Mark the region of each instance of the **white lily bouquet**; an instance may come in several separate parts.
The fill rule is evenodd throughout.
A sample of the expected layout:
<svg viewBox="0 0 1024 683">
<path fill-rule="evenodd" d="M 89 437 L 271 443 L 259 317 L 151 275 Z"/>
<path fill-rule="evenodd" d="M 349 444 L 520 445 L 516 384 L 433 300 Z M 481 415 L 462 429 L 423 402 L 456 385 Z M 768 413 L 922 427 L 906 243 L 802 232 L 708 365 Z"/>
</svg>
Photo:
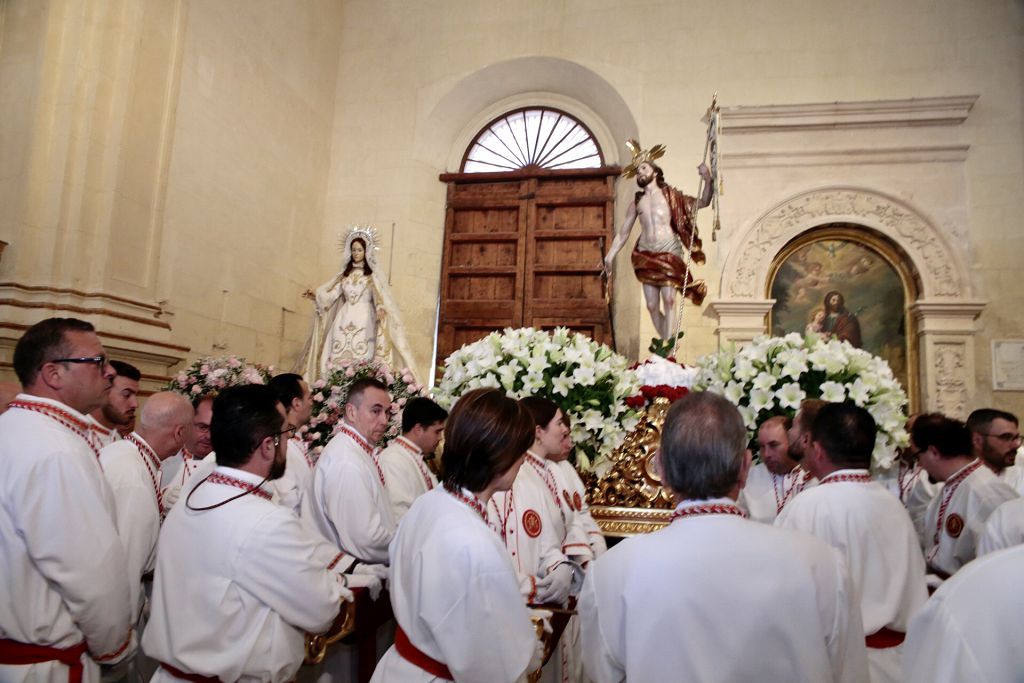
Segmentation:
<svg viewBox="0 0 1024 683">
<path fill-rule="evenodd" d="M 446 359 L 444 373 L 434 399 L 448 410 L 463 393 L 479 387 L 499 388 L 515 399 L 534 395 L 548 398 L 560 406 L 569 419 L 577 466 L 584 471 L 598 467 L 637 425 L 639 415 L 626 404 L 627 398 L 638 393 L 640 385 L 626 358 L 585 336 L 560 327 L 551 332 L 528 328 L 507 328 L 461 348 Z"/>
<path fill-rule="evenodd" d="M 897 448 L 906 446 L 909 438 L 905 429 L 907 397 L 886 361 L 864 350 L 855 348 L 848 343 L 792 333 L 782 337 L 758 337 L 750 344 L 739 349 L 710 354 L 698 360 L 699 374 L 695 388 L 721 394 L 737 406 L 753 439 L 759 424 L 769 417 L 777 415 L 793 416 L 804 398 L 818 398 L 831 402 L 850 401 L 866 409 L 875 420 L 878 430 L 873 455 L 875 468 L 888 469 L 893 464 Z"/>
</svg>

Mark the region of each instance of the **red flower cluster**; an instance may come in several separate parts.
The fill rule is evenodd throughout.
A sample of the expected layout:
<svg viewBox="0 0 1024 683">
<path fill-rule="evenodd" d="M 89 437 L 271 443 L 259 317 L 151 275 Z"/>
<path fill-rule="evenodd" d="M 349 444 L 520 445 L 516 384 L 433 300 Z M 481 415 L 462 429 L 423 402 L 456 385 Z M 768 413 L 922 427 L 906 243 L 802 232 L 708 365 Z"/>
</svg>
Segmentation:
<svg viewBox="0 0 1024 683">
<path fill-rule="evenodd" d="M 626 401 L 627 405 L 636 409 L 642 408 L 647 404 L 660 396 L 673 402 L 688 394 L 690 390 L 685 387 L 680 387 L 665 385 L 642 385 L 640 388 L 640 394 L 627 398 Z"/>
</svg>

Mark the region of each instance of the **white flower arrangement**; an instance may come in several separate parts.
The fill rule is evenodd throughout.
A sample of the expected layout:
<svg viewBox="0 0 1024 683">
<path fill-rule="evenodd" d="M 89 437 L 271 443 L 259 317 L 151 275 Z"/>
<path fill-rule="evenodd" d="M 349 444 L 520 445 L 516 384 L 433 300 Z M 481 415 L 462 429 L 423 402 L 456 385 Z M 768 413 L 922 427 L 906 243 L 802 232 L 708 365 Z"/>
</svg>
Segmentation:
<svg viewBox="0 0 1024 683">
<path fill-rule="evenodd" d="M 228 386 L 251 384 L 266 384 L 272 375 L 274 368 L 247 362 L 245 357 L 231 356 L 199 358 L 175 376 L 167 386 L 167 390 L 182 393 L 191 400 L 201 396 L 215 395 Z"/>
<path fill-rule="evenodd" d="M 893 465 L 896 449 L 908 445 L 909 438 L 905 429 L 907 397 L 886 361 L 846 342 L 822 339 L 816 335 L 804 337 L 796 332 L 782 337 L 757 337 L 751 344 L 734 351 L 723 351 L 705 356 L 698 361 L 699 374 L 695 388 L 721 394 L 737 406 L 753 439 L 760 422 L 774 415 L 793 416 L 804 398 L 818 398 L 831 402 L 850 401 L 866 409 L 874 419 L 878 428 L 873 457 L 875 468 L 887 469 Z"/>
<path fill-rule="evenodd" d="M 627 398 L 638 393 L 639 383 L 626 358 L 585 336 L 560 327 L 551 332 L 528 328 L 507 328 L 461 348 L 446 359 L 444 373 L 436 392 L 435 401 L 449 409 L 464 392 L 481 387 L 499 388 L 515 399 L 534 395 L 548 398 L 558 404 L 569 419 L 577 466 L 585 471 L 599 466 L 637 425 L 638 415 L 625 404 Z"/>
</svg>

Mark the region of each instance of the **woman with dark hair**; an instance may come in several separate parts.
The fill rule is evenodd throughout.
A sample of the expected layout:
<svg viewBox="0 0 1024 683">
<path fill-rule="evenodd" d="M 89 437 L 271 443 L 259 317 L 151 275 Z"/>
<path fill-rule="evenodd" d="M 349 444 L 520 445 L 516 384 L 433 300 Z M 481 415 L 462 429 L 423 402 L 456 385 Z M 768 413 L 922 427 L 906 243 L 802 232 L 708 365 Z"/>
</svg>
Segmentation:
<svg viewBox="0 0 1024 683">
<path fill-rule="evenodd" d="M 390 585 L 392 606 L 397 623 L 395 642 L 378 665 L 372 680 L 376 683 L 436 680 L 514 682 L 541 663 L 540 647 L 518 587 L 508 553 L 486 520 L 486 504 L 495 492 L 507 490 L 513 483 L 534 436 L 534 425 L 528 411 L 496 389 L 476 389 L 459 398 L 447 421 L 441 462 L 443 485 L 419 497 L 407 512 L 390 547 Z"/>
</svg>

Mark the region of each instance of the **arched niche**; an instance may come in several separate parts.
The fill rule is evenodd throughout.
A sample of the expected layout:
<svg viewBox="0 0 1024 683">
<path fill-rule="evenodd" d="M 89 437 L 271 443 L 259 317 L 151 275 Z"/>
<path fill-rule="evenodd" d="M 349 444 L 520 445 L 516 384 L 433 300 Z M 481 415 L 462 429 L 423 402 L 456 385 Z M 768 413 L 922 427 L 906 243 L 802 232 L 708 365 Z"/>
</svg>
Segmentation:
<svg viewBox="0 0 1024 683">
<path fill-rule="evenodd" d="M 903 201 L 868 188 L 832 187 L 807 191 L 788 198 L 762 213 L 736 238 L 723 263 L 720 297 L 709 304 L 709 309 L 718 320 L 719 344 L 744 343 L 767 331 L 766 319 L 775 301 L 765 296 L 773 266 L 782 251 L 801 235 L 822 225 L 841 223 L 862 225 L 891 242 L 906 258 L 905 266 L 915 275 L 919 297 L 908 305 L 919 355 L 918 370 L 919 397 L 914 409 L 938 410 L 950 415 L 963 416 L 974 392 L 974 322 L 985 304 L 974 299 L 966 262 L 921 210 Z"/>
</svg>

